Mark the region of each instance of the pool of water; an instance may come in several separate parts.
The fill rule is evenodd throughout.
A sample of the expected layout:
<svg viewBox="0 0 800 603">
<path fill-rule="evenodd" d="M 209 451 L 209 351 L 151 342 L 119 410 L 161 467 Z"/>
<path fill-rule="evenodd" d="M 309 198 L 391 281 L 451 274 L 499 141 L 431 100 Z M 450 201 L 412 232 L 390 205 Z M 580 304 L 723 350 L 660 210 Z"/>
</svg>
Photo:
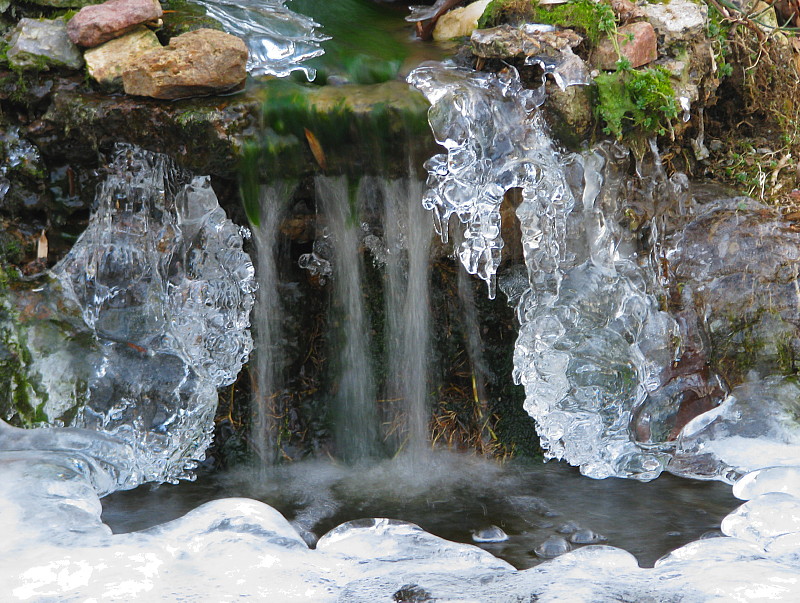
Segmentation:
<svg viewBox="0 0 800 603">
<path fill-rule="evenodd" d="M 634 553 L 642 567 L 651 567 L 658 558 L 678 547 L 706 535 L 717 535 L 721 519 L 739 504 L 726 484 L 685 480 L 665 474 L 649 484 L 619 479 L 591 480 L 580 475 L 574 468 L 556 462 L 514 461 L 501 464 L 466 455 L 439 453 L 417 460 L 399 459 L 366 466 L 349 467 L 329 462 L 309 461 L 263 470 L 243 469 L 200 476 L 197 481 L 175 485 L 145 486 L 103 498 L 103 519 L 116 534 L 140 530 L 177 518 L 206 501 L 229 497 L 258 498 L 282 512 L 310 543 L 343 522 L 368 517 L 386 517 L 411 522 L 436 535 L 458 542 L 473 543 L 473 532 L 492 525 L 500 527 L 509 536 L 505 542 L 478 544 L 521 570 L 544 561 L 532 551 L 548 538 L 559 534 L 569 522 L 605 537 L 604 543 Z"/>
</svg>

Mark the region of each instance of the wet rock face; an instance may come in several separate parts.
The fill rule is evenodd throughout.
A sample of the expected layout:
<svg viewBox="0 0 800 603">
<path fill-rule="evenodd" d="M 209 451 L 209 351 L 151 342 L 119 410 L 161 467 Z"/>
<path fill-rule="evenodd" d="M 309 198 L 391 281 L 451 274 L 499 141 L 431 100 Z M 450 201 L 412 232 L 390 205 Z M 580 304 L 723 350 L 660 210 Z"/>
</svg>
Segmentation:
<svg viewBox="0 0 800 603">
<path fill-rule="evenodd" d="M 143 23 L 159 19 L 163 13 L 160 3 L 156 0 L 109 0 L 103 4 L 82 8 L 69 22 L 67 28 L 70 39 L 77 45 L 85 47 L 94 47 L 122 35 L 134 27 Z"/>
<path fill-rule="evenodd" d="M 67 35 L 67 26 L 63 19 L 52 20 L 23 18 L 19 22 L 8 38 L 9 47 L 7 53 L 7 57 L 11 66 L 22 69 L 29 69 L 46 70 L 52 67 L 66 67 L 72 69 L 79 69 L 84 63 L 80 52 L 70 40 Z"/>
<path fill-rule="evenodd" d="M 169 46 L 143 55 L 137 62 L 137 66 L 123 74 L 124 89 L 127 94 L 164 99 L 175 99 L 226 91 L 240 85 L 246 77 L 247 50 L 243 41 L 235 36 L 211 29 L 199 29 L 171 39 Z"/>
<path fill-rule="evenodd" d="M 754 371 L 763 377 L 776 374 L 793 375 L 797 373 L 800 355 L 800 298 L 798 275 L 800 256 L 800 228 L 794 223 L 783 220 L 774 210 L 745 199 L 734 199 L 717 206 L 696 219 L 670 241 L 667 259 L 671 277 L 673 302 L 681 307 L 684 330 L 698 326 L 710 350 L 709 361 L 730 386 L 741 383 Z"/>
</svg>

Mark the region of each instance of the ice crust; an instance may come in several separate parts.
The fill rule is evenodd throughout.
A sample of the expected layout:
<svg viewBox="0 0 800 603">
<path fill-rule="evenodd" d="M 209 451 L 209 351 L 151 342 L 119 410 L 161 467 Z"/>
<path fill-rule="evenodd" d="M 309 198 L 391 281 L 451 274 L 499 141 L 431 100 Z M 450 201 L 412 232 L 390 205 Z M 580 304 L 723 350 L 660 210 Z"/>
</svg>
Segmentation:
<svg viewBox="0 0 800 603">
<path fill-rule="evenodd" d="M 432 211 L 437 231 L 447 240 L 450 218 L 454 213 L 464 226 L 464 240 L 457 254 L 468 271 L 486 280 L 492 297 L 503 244 L 500 225 L 500 206 L 508 189 L 522 188 L 522 201 L 516 209 L 527 269 L 527 283 L 508 287 L 525 291 L 518 295 L 517 314 L 521 324 L 515 351 L 515 381 L 526 386 L 525 410 L 534 418 L 547 458 L 565 459 L 592 477 L 622 476 L 652 479 L 660 473 L 669 457 L 664 452 L 643 450 L 632 440 L 628 427 L 632 410 L 642 402 L 648 388 L 657 385 L 657 373 L 670 359 L 670 339 L 676 328 L 674 321 L 659 309 L 652 291 L 654 274 L 618 228 L 620 178 L 616 173 L 627 154 L 613 145 L 577 154 L 562 153 L 551 141 L 533 91 L 524 89 L 515 70 L 508 68 L 498 76 L 431 62 L 410 73 L 409 82 L 423 92 L 431 103 L 429 119 L 436 141 L 448 150 L 425 163 L 429 174 L 423 205 Z"/>
<path fill-rule="evenodd" d="M 88 226 L 68 254 L 52 270 L 45 282 L 24 299 L 29 308 L 21 319 L 31 382 L 38 384 L 30 393 L 33 407 L 40 405 L 49 425 L 81 428 L 109 435 L 125 462 L 112 471 L 121 487 L 131 487 L 143 481 L 174 481 L 196 465 L 210 442 L 218 387 L 232 383 L 252 349 L 248 323 L 255 288 L 253 264 L 243 249 L 242 231 L 225 217 L 207 178 L 194 177 L 176 168 L 168 158 L 128 145 L 118 145 L 105 182 L 98 189 L 97 206 Z M 115 464 L 113 452 L 107 462 Z M 33 429 L 28 438 L 38 437 Z"/>
<path fill-rule="evenodd" d="M 416 601 L 490 601 L 496 603 L 527 601 L 677 601 L 688 602 L 773 600 L 790 601 L 800 598 L 800 525 L 796 519 L 800 502 L 792 493 L 763 491 L 800 471 L 798 466 L 758 471 L 743 478 L 742 497 L 757 483 L 761 485 L 754 497 L 722 521 L 724 536 L 695 541 L 663 557 L 653 569 L 641 569 L 631 554 L 611 546 L 589 545 L 521 572 L 476 546 L 445 541 L 411 524 L 383 518 L 358 520 L 335 527 L 310 548 L 292 525 L 274 509 L 253 499 L 233 498 L 208 502 L 176 520 L 141 532 L 113 535 L 101 521 L 96 489 L 103 480 L 103 465 L 92 455 L 106 455 L 102 434 L 92 434 L 94 453 L 85 438 L 62 439 L 63 430 L 32 430 L 50 442 L 38 441 L 34 450 L 20 450 L 19 430 L 2 427 L 0 431 L 0 528 L 5 536 L 0 544 L 0 580 L 6 600 L 217 601 L 250 596 L 261 600 L 333 602 Z"/>
<path fill-rule="evenodd" d="M 309 81 L 315 80 L 316 70 L 302 63 L 307 60 L 325 54 L 319 43 L 330 38 L 317 32 L 318 24 L 306 16 L 296 13 L 285 6 L 287 0 L 191 0 L 205 8 L 207 14 L 221 23 L 227 32 L 243 38 L 248 48 L 247 72 L 254 76 L 267 75 L 286 77 L 294 71 L 301 71 Z"/>
</svg>

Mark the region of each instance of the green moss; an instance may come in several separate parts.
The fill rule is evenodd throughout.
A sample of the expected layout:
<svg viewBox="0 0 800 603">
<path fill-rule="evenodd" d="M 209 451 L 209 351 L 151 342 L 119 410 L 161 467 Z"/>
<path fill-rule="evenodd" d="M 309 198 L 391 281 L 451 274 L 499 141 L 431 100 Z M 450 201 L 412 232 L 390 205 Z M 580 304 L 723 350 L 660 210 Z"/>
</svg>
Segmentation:
<svg viewBox="0 0 800 603">
<path fill-rule="evenodd" d="M 563 4 L 539 6 L 538 0 L 493 0 L 487 7 L 477 25 L 482 28 L 491 27 L 507 22 L 518 22 L 525 21 L 571 28 L 583 32 L 592 44 L 596 45 L 602 38 L 616 31 L 616 17 L 610 5 L 592 0 L 571 0 Z"/>
<path fill-rule="evenodd" d="M 599 75 L 594 80 L 597 92 L 597 114 L 605 123 L 604 132 L 619 139 L 628 134 L 641 134 L 646 136 L 663 135 L 672 128 L 672 121 L 678 117 L 678 106 L 670 80 L 669 72 L 660 67 L 637 70 L 626 69 L 623 65 L 618 71 Z"/>
<path fill-rule="evenodd" d="M 46 397 L 37 396 L 33 385 L 28 378 L 28 369 L 32 361 L 23 334 L 18 327 L 17 315 L 2 292 L 8 291 L 12 280 L 0 262 L 0 418 L 22 427 L 30 427 L 48 420 L 44 412 Z"/>
</svg>

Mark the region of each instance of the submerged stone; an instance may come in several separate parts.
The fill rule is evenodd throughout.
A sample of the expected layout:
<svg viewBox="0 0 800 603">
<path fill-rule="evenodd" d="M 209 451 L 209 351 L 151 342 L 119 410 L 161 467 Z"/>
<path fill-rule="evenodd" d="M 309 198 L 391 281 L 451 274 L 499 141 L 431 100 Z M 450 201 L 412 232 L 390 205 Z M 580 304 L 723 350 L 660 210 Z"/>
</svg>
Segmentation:
<svg viewBox="0 0 800 603">
<path fill-rule="evenodd" d="M 122 35 L 131 29 L 143 23 L 159 19 L 163 13 L 160 3 L 156 0 L 109 0 L 102 4 L 83 8 L 69 21 L 68 26 L 69 37 L 75 44 L 85 47 L 94 47 Z"/>
<path fill-rule="evenodd" d="M 168 46 L 141 56 L 134 67 L 123 73 L 123 83 L 126 94 L 164 99 L 175 99 L 223 92 L 241 85 L 246 77 L 247 50 L 243 41 L 235 36 L 211 29 L 199 29 L 171 39 Z"/>
<path fill-rule="evenodd" d="M 561 536 L 554 536 L 549 537 L 537 547 L 533 551 L 537 556 L 543 559 L 552 559 L 570 552 L 572 548 L 569 542 Z"/>
<path fill-rule="evenodd" d="M 472 531 L 472 540 L 477 543 L 494 543 L 503 542 L 509 539 L 508 535 L 500 527 L 493 525 L 492 525 Z"/>
<path fill-rule="evenodd" d="M 65 67 L 71 69 L 79 69 L 84 63 L 80 52 L 67 35 L 67 26 L 63 19 L 54 20 L 22 18 L 10 34 L 8 40 L 9 47 L 6 54 L 10 65 L 17 68 L 24 69 L 46 70 L 55 67 Z"/>
<path fill-rule="evenodd" d="M 134 66 L 142 55 L 155 49 L 160 49 L 161 45 L 155 33 L 145 26 L 140 26 L 124 35 L 88 50 L 83 54 L 89 74 L 101 85 L 109 87 L 122 87 L 122 73 Z"/>
</svg>

